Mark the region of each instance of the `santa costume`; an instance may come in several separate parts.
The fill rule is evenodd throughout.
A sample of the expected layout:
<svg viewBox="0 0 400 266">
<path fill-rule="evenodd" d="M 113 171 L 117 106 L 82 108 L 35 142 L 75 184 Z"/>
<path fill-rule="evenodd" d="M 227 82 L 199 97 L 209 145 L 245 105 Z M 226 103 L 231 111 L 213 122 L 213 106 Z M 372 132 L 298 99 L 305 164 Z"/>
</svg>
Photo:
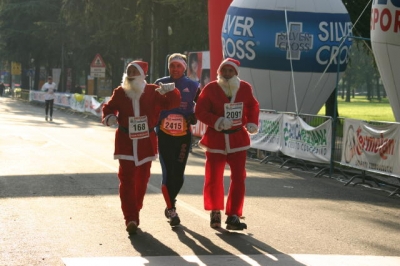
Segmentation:
<svg viewBox="0 0 400 266">
<path fill-rule="evenodd" d="M 205 179 L 203 195 L 204 195 L 204 208 L 211 211 L 211 216 L 210 227 L 220 227 L 220 211 L 225 209 L 225 213 L 228 217 L 226 223 L 228 229 L 237 230 L 241 230 L 247 227 L 244 223 L 240 223 L 239 218 L 242 216 L 245 192 L 245 186 L 246 172 L 245 168 L 246 160 L 246 151 L 250 146 L 250 142 L 249 133 L 254 135 L 258 130 L 259 108 L 259 104 L 253 95 L 252 88 L 250 84 L 238 78 L 239 68 L 240 62 L 234 59 L 228 58 L 221 63 L 218 69 L 218 79 L 207 84 L 202 90 L 197 100 L 195 112 L 197 119 L 207 125 L 206 132 L 199 142 L 199 146 L 206 150 Z M 227 199 L 226 206 L 224 206 L 224 189 L 223 176 L 226 163 L 230 166 L 231 174 L 231 181 Z M 231 78 L 227 79 L 222 76 L 222 71 L 225 66 L 229 66 L 234 69 L 234 74 Z"/>
<path fill-rule="evenodd" d="M 121 201 L 121 206 L 128 232 L 133 234 L 140 222 L 139 216 L 150 175 L 151 162 L 157 158 L 157 139 L 154 128 L 158 122 L 159 116 L 161 111 L 179 107 L 180 101 L 180 92 L 173 86 L 168 86 L 148 84 L 145 79 L 148 68 L 148 63 L 141 61 L 134 61 L 129 63 L 124 74 L 122 83 L 119 87 L 115 88 L 109 101 L 103 106 L 102 123 L 107 126 L 118 125 L 115 135 L 115 142 L 114 159 L 119 159 L 119 164 L 118 177 L 120 181 L 119 188 L 119 193 Z M 133 76 L 128 75 L 130 67 L 139 71 L 139 75 Z"/>
</svg>

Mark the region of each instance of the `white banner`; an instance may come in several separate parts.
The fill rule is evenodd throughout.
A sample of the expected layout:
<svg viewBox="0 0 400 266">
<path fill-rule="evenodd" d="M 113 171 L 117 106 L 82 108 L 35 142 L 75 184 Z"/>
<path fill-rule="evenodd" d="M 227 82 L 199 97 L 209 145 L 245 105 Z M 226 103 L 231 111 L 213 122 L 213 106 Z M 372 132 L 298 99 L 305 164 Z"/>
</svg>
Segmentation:
<svg viewBox="0 0 400 266">
<path fill-rule="evenodd" d="M 253 148 L 267 151 L 276 152 L 281 149 L 281 136 L 283 136 L 282 131 L 281 133 L 282 114 L 265 113 L 261 111 L 259 115 L 259 130 L 257 134 L 250 136 L 251 142 L 251 148 Z"/>
<path fill-rule="evenodd" d="M 99 103 L 94 96 L 90 95 L 77 94 L 59 93 L 55 93 L 54 105 L 68 107 L 79 112 L 89 112 L 97 116 L 101 117 L 102 113 L 102 107 L 104 103 L 108 101 L 111 98 L 107 96 L 103 102 Z M 44 102 L 44 92 L 40 91 L 35 91 L 31 90 L 30 93 L 30 101 L 35 101 Z"/>
<path fill-rule="evenodd" d="M 104 103 L 104 101 L 101 103 L 100 103 L 93 97 L 89 96 L 85 96 L 85 111 L 88 112 L 89 112 L 97 116 L 101 117 L 102 113 L 102 107 Z"/>
<path fill-rule="evenodd" d="M 70 99 L 71 95 L 66 93 L 55 93 L 54 105 L 68 107 L 70 107 Z M 31 90 L 30 93 L 30 101 L 34 101 L 45 102 L 44 96 L 45 94 L 45 92 L 39 91 L 35 91 Z"/>
<path fill-rule="evenodd" d="M 60 93 L 55 93 L 55 95 L 54 104 L 59 106 L 70 107 L 70 94 Z"/>
<path fill-rule="evenodd" d="M 323 163 L 330 162 L 331 154 L 331 150 L 332 122 L 329 120 L 317 127 L 313 127 L 304 122 L 300 117 L 296 116 L 296 117 L 284 114 L 283 117 L 282 129 L 283 133 L 282 145 L 281 151 L 288 156 L 315 162 L 321 162 Z"/>
<path fill-rule="evenodd" d="M 52 77 L 54 82 L 56 83 L 58 91 L 59 90 L 61 90 L 62 86 L 60 86 L 60 82 L 61 70 L 60 68 L 53 68 L 52 71 Z M 47 81 L 47 76 L 46 79 Z"/>
<path fill-rule="evenodd" d="M 79 112 L 85 112 L 85 95 L 81 94 L 72 94 L 70 100 L 70 105 L 71 109 L 75 110 Z"/>
<path fill-rule="evenodd" d="M 400 124 L 371 125 L 363 121 L 351 119 L 345 119 L 343 133 L 341 164 L 365 170 L 386 174 L 396 175 L 398 178 L 400 175 L 400 148 L 399 144 L 400 136 Z"/>
</svg>

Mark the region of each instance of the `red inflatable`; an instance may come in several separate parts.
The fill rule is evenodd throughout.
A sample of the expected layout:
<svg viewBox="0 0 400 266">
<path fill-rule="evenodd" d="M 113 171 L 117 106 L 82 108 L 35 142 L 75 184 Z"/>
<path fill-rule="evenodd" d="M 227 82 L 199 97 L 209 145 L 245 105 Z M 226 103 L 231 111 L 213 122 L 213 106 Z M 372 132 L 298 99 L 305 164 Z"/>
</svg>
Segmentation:
<svg viewBox="0 0 400 266">
<path fill-rule="evenodd" d="M 215 80 L 218 67 L 223 60 L 222 43 L 222 29 L 225 16 L 226 12 L 231 4 L 232 0 L 208 0 L 208 13 L 209 35 L 209 39 L 210 61 L 210 79 Z"/>
</svg>

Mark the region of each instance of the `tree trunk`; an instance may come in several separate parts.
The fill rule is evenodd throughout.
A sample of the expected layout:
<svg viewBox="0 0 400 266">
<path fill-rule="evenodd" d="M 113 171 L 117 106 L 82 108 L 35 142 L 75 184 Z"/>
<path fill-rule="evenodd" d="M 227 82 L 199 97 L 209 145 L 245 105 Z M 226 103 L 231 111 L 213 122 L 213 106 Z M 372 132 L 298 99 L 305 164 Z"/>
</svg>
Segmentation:
<svg viewBox="0 0 400 266">
<path fill-rule="evenodd" d="M 335 99 L 336 94 L 335 89 L 331 94 L 327 100 L 325 104 L 325 115 L 327 116 L 334 117 L 335 106 L 336 104 L 336 117 L 340 116 L 339 115 L 338 113 L 337 102 Z"/>
<path fill-rule="evenodd" d="M 381 101 L 381 95 L 379 83 L 379 79 L 378 76 L 375 80 L 376 89 L 377 95 L 378 100 Z"/>
<path fill-rule="evenodd" d="M 347 77 L 346 88 L 346 97 L 345 102 L 350 102 L 351 100 L 350 101 L 351 91 L 351 75 L 350 73 Z"/>
</svg>

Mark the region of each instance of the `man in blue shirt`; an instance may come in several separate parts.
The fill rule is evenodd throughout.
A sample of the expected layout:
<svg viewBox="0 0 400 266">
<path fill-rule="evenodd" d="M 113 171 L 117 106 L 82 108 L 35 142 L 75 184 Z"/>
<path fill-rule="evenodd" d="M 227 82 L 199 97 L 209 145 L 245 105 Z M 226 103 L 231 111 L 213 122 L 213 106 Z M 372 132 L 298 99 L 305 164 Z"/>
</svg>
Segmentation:
<svg viewBox="0 0 400 266">
<path fill-rule="evenodd" d="M 175 87 L 181 92 L 181 103 L 179 108 L 177 108 L 161 112 L 159 123 L 157 127 L 159 157 L 162 169 L 162 192 L 167 206 L 165 210 L 165 215 L 169 220 L 171 226 L 175 226 L 180 224 L 180 219 L 176 211 L 175 202 L 178 194 L 184 183 L 184 173 L 191 144 L 192 136 L 191 125 L 196 123 L 197 121 L 194 115 L 194 99 L 199 88 L 199 83 L 188 78 L 185 74 L 187 67 L 187 60 L 185 55 L 179 53 L 175 53 L 168 57 L 168 67 L 170 75 L 156 80 L 155 84 L 164 83 L 175 83 Z"/>
</svg>

